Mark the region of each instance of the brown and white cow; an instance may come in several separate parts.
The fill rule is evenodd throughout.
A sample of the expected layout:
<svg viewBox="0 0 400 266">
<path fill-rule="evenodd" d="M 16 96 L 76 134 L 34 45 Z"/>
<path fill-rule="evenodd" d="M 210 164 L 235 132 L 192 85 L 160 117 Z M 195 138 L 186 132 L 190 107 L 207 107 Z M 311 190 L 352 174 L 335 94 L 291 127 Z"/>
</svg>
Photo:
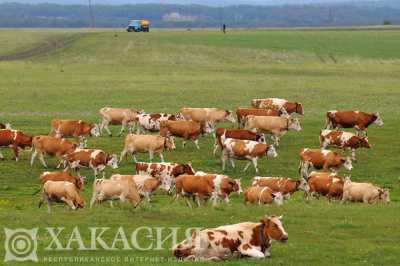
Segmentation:
<svg viewBox="0 0 400 266">
<path fill-rule="evenodd" d="M 0 148 L 5 147 L 10 147 L 13 151 L 15 156 L 14 158 L 17 162 L 19 159 L 19 153 L 20 149 L 24 149 L 27 147 L 31 147 L 32 145 L 32 137 L 26 134 L 19 130 L 7 129 L 0 129 Z M 4 160 L 4 157 L 0 150 L 0 160 Z"/>
<path fill-rule="evenodd" d="M 193 141 L 197 149 L 200 149 L 198 142 L 199 137 L 207 133 L 211 133 L 212 131 L 211 127 L 210 127 L 209 123 L 201 123 L 193 121 L 162 121 L 161 124 L 160 135 L 170 139 L 173 150 L 177 147 L 175 145 L 174 137 L 178 137 L 183 139 L 182 146 L 185 147 L 186 141 L 190 140 Z"/>
<path fill-rule="evenodd" d="M 295 112 L 301 115 L 304 115 L 303 105 L 301 103 L 295 102 L 289 102 L 288 100 L 279 98 L 266 98 L 264 99 L 255 99 L 251 100 L 251 105 L 255 108 L 274 109 L 279 110 L 283 109 L 289 114 L 291 114 Z"/>
<path fill-rule="evenodd" d="M 236 254 L 240 254 L 240 257 L 251 257 L 261 259 L 266 257 L 270 257 L 270 250 L 272 241 L 286 242 L 288 239 L 288 234 L 285 230 L 282 223 L 282 216 L 266 216 L 261 219 L 259 223 L 247 222 L 229 225 L 226 225 L 211 229 L 204 229 L 198 232 L 194 232 L 191 237 L 189 237 L 180 243 L 173 247 L 173 255 L 177 258 L 183 260 L 224 260 Z"/>
<path fill-rule="evenodd" d="M 51 130 L 50 135 L 55 137 L 62 138 L 73 137 L 80 143 L 81 147 L 87 147 L 87 137 L 92 136 L 96 137 L 100 136 L 100 130 L 98 125 L 93 123 L 89 123 L 81 120 L 61 119 L 53 119 L 51 123 Z"/>
<path fill-rule="evenodd" d="M 319 196 L 326 196 L 330 202 L 333 199 L 338 199 L 338 200 L 342 199 L 343 192 L 343 188 L 345 177 L 338 176 L 328 172 L 316 172 L 312 171 L 308 178 L 308 182 L 310 189 L 308 194 L 307 192 L 307 198 L 310 196 L 319 198 Z"/>
<path fill-rule="evenodd" d="M 187 120 L 190 120 L 202 123 L 206 123 L 207 122 L 211 124 L 213 128 L 214 127 L 216 123 L 221 122 L 228 121 L 234 123 L 235 123 L 235 119 L 232 111 L 218 108 L 194 108 L 184 107 L 180 109 L 180 112 L 183 118 Z"/>
<path fill-rule="evenodd" d="M 151 200 L 151 196 L 156 189 L 160 186 L 161 182 L 160 180 L 153 177 L 149 175 L 125 175 L 115 174 L 110 177 L 111 180 L 116 180 L 131 179 L 136 185 L 137 190 L 140 196 L 145 197 L 149 203 Z"/>
<path fill-rule="evenodd" d="M 343 167 L 348 170 L 351 171 L 353 167 L 352 165 L 352 161 L 350 157 L 344 157 L 337 153 L 329 150 L 323 149 L 315 149 L 303 148 L 300 153 L 300 161 L 299 170 L 301 177 L 308 179 L 310 167 L 318 170 L 322 170 L 326 172 L 331 171 L 336 175 L 339 168 Z"/>
<path fill-rule="evenodd" d="M 222 163 L 222 169 L 225 170 L 225 164 L 227 159 L 229 159 L 233 168 L 235 167 L 233 158 L 249 160 L 243 171 L 247 170 L 252 162 L 255 170 L 258 174 L 258 168 L 257 163 L 259 159 L 266 155 L 274 158 L 277 157 L 277 153 L 273 145 L 270 145 L 249 140 L 242 140 L 230 138 L 226 138 L 225 135 L 221 135 L 221 140 L 223 147 L 221 159 Z"/>
<path fill-rule="evenodd" d="M 383 120 L 378 112 L 374 113 L 370 113 L 358 111 L 339 111 L 335 110 L 333 111 L 328 111 L 326 115 L 326 129 L 350 128 L 354 128 L 358 135 L 366 135 L 366 130 L 369 125 L 374 124 L 379 126 L 383 126 Z"/>
<path fill-rule="evenodd" d="M 365 183 L 351 182 L 350 177 L 346 177 L 343 187 L 343 192 L 342 203 L 347 201 L 360 202 L 372 204 L 380 202 L 389 203 L 390 199 L 389 190 L 381 188 L 371 183 Z"/>
<path fill-rule="evenodd" d="M 67 172 L 63 171 L 57 171 L 53 172 L 45 172 L 40 175 L 40 181 L 43 186 L 47 181 L 65 181 L 73 183 L 79 191 L 83 191 L 84 187 L 85 177 L 78 177 L 71 175 Z"/>
<path fill-rule="evenodd" d="M 248 115 L 265 116 L 277 116 L 288 117 L 289 115 L 286 111 L 285 109 L 269 109 L 249 108 L 245 108 L 239 107 L 236 109 L 237 121 L 240 128 L 243 128 L 245 124 L 245 119 Z"/>
<path fill-rule="evenodd" d="M 245 190 L 244 195 L 244 202 L 245 204 L 250 203 L 254 204 L 257 203 L 258 205 L 265 204 L 270 204 L 274 203 L 278 205 L 278 206 L 283 204 L 284 200 L 283 194 L 281 192 L 277 192 L 266 186 L 263 187 L 259 186 L 250 186 Z"/>
<path fill-rule="evenodd" d="M 270 134 L 275 146 L 279 146 L 280 141 L 281 137 L 285 135 L 289 130 L 300 131 L 302 129 L 299 121 L 297 118 L 285 117 L 264 116 L 260 116 L 248 115 L 246 118 L 245 129 L 250 130 L 261 133 Z"/>
<path fill-rule="evenodd" d="M 121 153 L 120 162 L 122 162 L 123 157 L 130 153 L 133 157 L 135 162 L 137 162 L 136 153 L 144 153 L 148 152 L 150 161 L 152 161 L 155 155 L 159 155 L 161 162 L 164 162 L 163 152 L 165 149 L 170 150 L 172 149 L 172 145 L 169 139 L 165 137 L 161 136 L 153 135 L 148 135 L 128 134 L 125 138 L 123 151 Z"/>
<path fill-rule="evenodd" d="M 266 143 L 264 134 L 255 133 L 249 130 L 241 129 L 233 129 L 217 128 L 215 132 L 215 141 L 214 146 L 213 155 L 215 155 L 218 148 L 219 147 L 222 151 L 222 147 L 221 136 L 225 133 L 226 138 L 232 138 L 236 139 L 249 140 L 257 141 L 261 143 Z"/>
<path fill-rule="evenodd" d="M 183 174 L 192 175 L 196 173 L 192 167 L 191 163 L 186 164 L 172 163 L 155 163 L 137 162 L 135 168 L 136 166 L 136 174 L 143 175 L 147 174 L 160 180 L 161 182 L 161 188 L 169 192 L 172 190 L 175 185 L 175 178 Z"/>
<path fill-rule="evenodd" d="M 67 204 L 72 210 L 76 210 L 84 207 L 84 201 L 74 183 L 66 181 L 50 181 L 52 180 L 46 182 L 43 186 L 43 190 L 41 199 L 39 203 L 39 209 L 43 203 L 46 202 L 48 207 L 48 212 L 51 212 L 50 206 L 52 202 L 63 202 Z"/>
<path fill-rule="evenodd" d="M 97 178 L 98 173 L 103 173 L 103 179 L 104 177 L 104 171 L 106 166 L 110 166 L 113 170 L 114 169 L 118 168 L 118 158 L 116 154 L 111 155 L 99 149 L 76 149 L 76 150 L 64 156 L 66 165 L 65 171 L 69 168 L 74 169 L 80 177 L 80 168 L 83 167 L 90 168 L 93 170 L 95 178 Z"/>
<path fill-rule="evenodd" d="M 163 121 L 174 121 L 178 120 L 183 119 L 180 115 L 169 114 L 165 113 L 142 113 L 138 115 L 138 127 L 137 134 L 144 133 L 146 132 L 146 130 L 153 132 L 160 131 L 160 123 Z"/>
<path fill-rule="evenodd" d="M 274 191 L 275 192 L 281 192 L 284 197 L 288 198 L 295 192 L 301 190 L 306 192 L 306 194 L 309 190 L 309 187 L 306 180 L 303 178 L 296 180 L 286 177 L 263 177 L 257 176 L 252 179 L 252 181 L 251 185 L 254 186 L 268 187 Z"/>
<path fill-rule="evenodd" d="M 320 138 L 321 148 L 334 147 L 340 148 L 344 150 L 351 150 L 352 161 L 356 161 L 356 156 L 355 151 L 359 148 L 365 148 L 370 149 L 372 145 L 370 145 L 367 137 L 361 137 L 349 132 L 340 131 L 334 130 L 321 130 L 320 134 Z"/>
<path fill-rule="evenodd" d="M 121 129 L 118 136 L 122 135 L 126 127 L 128 127 L 128 133 L 132 133 L 136 124 L 138 120 L 138 115 L 144 111 L 142 110 L 126 108 L 119 108 L 105 107 L 98 110 L 102 120 L 99 129 L 101 135 L 104 128 L 111 137 L 112 134 L 108 126 L 111 125 L 121 125 Z"/>
<path fill-rule="evenodd" d="M 50 136 L 35 136 L 32 140 L 32 144 L 33 152 L 31 157 L 31 161 L 30 163 L 32 167 L 36 157 L 38 155 L 41 162 L 44 167 L 47 168 L 47 165 L 44 159 L 44 155 L 54 156 L 58 158 L 60 162 L 57 167 L 58 169 L 64 160 L 63 157 L 67 154 L 71 153 L 77 148 L 77 144 L 69 141 L 68 140 Z"/>
<path fill-rule="evenodd" d="M 181 175 L 176 178 L 176 193 L 173 199 L 173 201 L 177 200 L 181 195 L 185 198 L 187 205 L 191 208 L 192 206 L 188 198 L 193 198 L 193 200 L 196 200 L 198 206 L 202 206 L 201 205 L 200 201 L 204 201 L 208 199 L 213 197 L 215 193 L 214 188 L 214 184 L 213 180 L 214 176 L 208 175 L 201 176 L 189 175 Z"/>
</svg>

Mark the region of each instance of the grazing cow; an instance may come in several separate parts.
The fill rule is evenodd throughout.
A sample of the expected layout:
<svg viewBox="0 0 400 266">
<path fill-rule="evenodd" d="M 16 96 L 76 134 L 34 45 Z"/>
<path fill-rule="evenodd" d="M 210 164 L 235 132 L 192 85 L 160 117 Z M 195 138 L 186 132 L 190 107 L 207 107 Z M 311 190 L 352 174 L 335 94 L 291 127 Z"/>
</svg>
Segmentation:
<svg viewBox="0 0 400 266">
<path fill-rule="evenodd" d="M 257 141 L 261 143 L 266 143 L 264 134 L 255 133 L 251 131 L 243 129 L 233 129 L 217 128 L 215 132 L 215 140 L 213 154 L 214 156 L 219 146 L 220 147 L 222 151 L 222 147 L 221 136 L 225 133 L 226 138 L 231 138 L 245 140 L 250 140 Z"/>
<path fill-rule="evenodd" d="M 154 191 L 158 188 L 161 183 L 161 181 L 149 175 L 125 175 L 115 174 L 110 177 L 111 180 L 115 180 L 130 179 L 135 183 L 137 189 L 140 196 L 145 197 L 150 203 L 150 198 Z"/>
<path fill-rule="evenodd" d="M 341 200 L 343 193 L 344 177 L 337 176 L 327 172 L 315 172 L 313 171 L 308 178 L 308 182 L 310 189 L 308 194 L 307 192 L 307 198 L 310 196 L 319 198 L 319 196 L 327 196 L 328 200 L 331 201 L 331 199 L 336 199 Z"/>
<path fill-rule="evenodd" d="M 300 153 L 300 160 L 299 171 L 302 178 L 308 178 L 310 167 L 318 170 L 322 170 L 326 172 L 331 171 L 336 175 L 339 168 L 343 167 L 348 170 L 351 171 L 353 167 L 352 162 L 350 157 L 344 157 L 337 153 L 329 150 L 323 149 L 315 149 L 303 148 Z"/>
<path fill-rule="evenodd" d="M 67 204 L 72 210 L 76 210 L 84 207 L 84 201 L 79 192 L 75 184 L 67 181 L 50 181 L 52 180 L 46 182 L 43 186 L 43 190 L 41 199 L 39 203 L 39 209 L 43 203 L 46 202 L 48 207 L 48 212 L 51 212 L 50 206 L 51 202 L 63 202 Z"/>
<path fill-rule="evenodd" d="M 47 169 L 47 165 L 44 159 L 44 155 L 46 154 L 50 156 L 54 156 L 58 158 L 60 162 L 57 167 L 58 168 L 60 167 L 63 161 L 63 156 L 74 151 L 77 147 L 77 144 L 69 141 L 65 139 L 60 139 L 55 137 L 47 136 L 35 136 L 32 140 L 32 144 L 33 152 L 31 157 L 31 161 L 30 163 L 32 168 L 35 158 L 39 153 L 39 158 L 43 166 Z"/>
<path fill-rule="evenodd" d="M 127 126 L 129 133 L 132 133 L 136 124 L 138 120 L 138 115 L 144 111 L 142 110 L 133 109 L 125 108 L 117 108 L 105 107 L 101 108 L 99 112 L 102 120 L 100 126 L 100 134 L 102 134 L 104 128 L 111 137 L 112 134 L 109 128 L 109 124 L 114 125 L 122 125 L 118 136 L 122 135 L 122 134 Z"/>
<path fill-rule="evenodd" d="M 210 127 L 209 123 L 200 123 L 193 121 L 162 121 L 161 124 L 160 135 L 169 138 L 172 144 L 172 148 L 174 149 L 176 148 L 174 138 L 175 137 L 183 138 L 182 146 L 185 147 L 186 141 L 191 140 L 195 143 L 197 149 L 201 149 L 198 144 L 198 140 L 200 136 L 206 133 L 211 133 L 212 131 L 211 127 Z"/>
<path fill-rule="evenodd" d="M 100 136 L 100 130 L 97 124 L 85 122 L 81 120 L 58 119 L 54 119 L 51 123 L 52 128 L 49 136 L 54 136 L 60 138 L 74 137 L 78 141 L 82 147 L 87 147 L 87 141 L 86 136 L 92 136 L 96 137 Z"/>
<path fill-rule="evenodd" d="M 163 121 L 175 121 L 180 119 L 182 118 L 178 115 L 169 114 L 163 113 L 154 113 L 150 114 L 144 113 L 142 113 L 138 115 L 138 127 L 137 134 L 143 133 L 147 130 L 153 132 L 160 131 L 160 123 Z"/>
<path fill-rule="evenodd" d="M 213 229 L 204 229 L 198 232 L 194 232 L 190 237 L 173 247 L 173 255 L 177 258 L 183 260 L 212 260 L 217 261 L 224 260 L 235 254 L 240 254 L 240 257 L 251 257 L 261 259 L 266 257 L 270 257 L 270 249 L 273 240 L 283 242 L 288 241 L 288 235 L 283 226 L 282 221 L 282 216 L 265 216 L 257 223 L 248 222 L 230 225 L 221 226 Z"/>
<path fill-rule="evenodd" d="M 280 138 L 284 135 L 290 130 L 300 131 L 302 129 L 299 120 L 296 118 L 287 117 L 260 116 L 248 115 L 246 119 L 245 129 L 251 130 L 262 133 L 270 134 L 275 146 L 279 146 Z"/>
<path fill-rule="evenodd" d="M 281 110 L 283 109 L 289 114 L 291 114 L 295 112 L 301 115 L 304 115 L 304 112 L 302 104 L 297 102 L 289 102 L 289 101 L 285 99 L 275 98 L 267 98 L 263 99 L 255 99 L 251 100 L 251 104 L 254 108 L 273 109 Z"/>
<path fill-rule="evenodd" d="M 328 111 L 326 115 L 326 129 L 350 128 L 354 128 L 359 136 L 363 134 L 366 135 L 366 130 L 368 126 L 374 123 L 379 126 L 383 126 L 383 120 L 378 112 L 374 113 L 369 113 L 358 111 L 339 111 L 333 110 L 335 111 Z"/>
<path fill-rule="evenodd" d="M 379 202 L 390 203 L 389 189 L 383 189 L 371 183 L 362 183 L 352 182 L 347 176 L 343 186 L 343 192 L 342 203 L 349 201 L 360 202 L 372 204 Z"/>
<path fill-rule="evenodd" d="M 93 188 L 92 197 L 90 203 L 90 208 L 92 208 L 95 203 L 99 203 L 108 200 L 113 200 L 118 199 L 123 202 L 128 201 L 136 208 L 139 204 L 141 202 L 141 198 L 137 190 L 136 185 L 132 179 L 128 178 L 123 178 L 119 180 L 109 179 L 95 179 L 93 184 Z"/>
<path fill-rule="evenodd" d="M 0 129 L 11 129 L 11 124 L 7 123 L 3 124 L 4 123 L 0 123 Z"/>
<path fill-rule="evenodd" d="M 243 171 L 246 171 L 252 162 L 256 172 L 258 173 L 258 167 L 257 165 L 258 159 L 262 158 L 265 155 L 272 157 L 277 157 L 277 153 L 273 145 L 270 145 L 249 140 L 241 140 L 230 138 L 226 138 L 224 134 L 221 137 L 221 142 L 223 146 L 222 151 L 222 158 L 221 156 L 222 164 L 222 169 L 225 170 L 225 164 L 227 159 L 229 159 L 233 168 L 236 167 L 232 158 L 249 160 Z"/>
<path fill-rule="evenodd" d="M 297 179 L 299 180 L 294 180 L 290 178 L 284 177 L 263 177 L 257 176 L 252 179 L 252 186 L 255 186 L 268 187 L 274 191 L 275 192 L 281 192 L 283 196 L 287 197 L 288 198 L 295 192 L 301 190 L 307 192 L 309 191 L 309 187 L 306 180 L 303 178 Z"/>
<path fill-rule="evenodd" d="M 162 153 L 165 149 L 172 150 L 172 145 L 169 139 L 165 137 L 153 135 L 146 135 L 128 134 L 125 138 L 124 144 L 124 148 L 121 154 L 120 162 L 122 162 L 123 157 L 130 153 L 133 157 L 135 162 L 137 162 L 136 156 L 136 152 L 143 153 L 149 152 L 150 161 L 153 161 L 154 155 L 158 155 L 163 163 L 164 161 L 163 155 Z"/>
<path fill-rule="evenodd" d="M 276 192 L 267 186 L 262 187 L 260 186 L 251 186 L 246 189 L 244 193 L 244 203 L 246 204 L 250 202 L 250 203 L 255 204 L 253 203 L 258 203 L 258 205 L 265 204 L 270 204 L 274 203 L 278 205 L 278 206 L 283 204 L 283 202 L 284 198 L 282 193 L 280 192 Z"/>
<path fill-rule="evenodd" d="M 84 185 L 85 177 L 76 177 L 71 175 L 67 172 L 63 171 L 58 171 L 54 172 L 45 172 L 41 174 L 40 179 L 41 184 L 43 185 L 48 181 L 66 181 L 74 184 L 79 191 L 83 191 L 84 187 Z"/>
<path fill-rule="evenodd" d="M 243 128 L 245 123 L 245 119 L 248 115 L 265 116 L 278 116 L 287 117 L 290 115 L 283 109 L 278 110 L 276 109 L 268 109 L 248 108 L 244 108 L 238 107 L 236 111 L 237 119 L 238 124 L 240 128 Z"/>
<path fill-rule="evenodd" d="M 200 206 L 200 200 L 204 201 L 209 198 L 213 197 L 216 193 L 214 190 L 214 184 L 213 180 L 214 176 L 208 175 L 203 176 L 187 175 L 181 175 L 176 178 L 176 193 L 173 199 L 173 201 L 177 200 L 181 195 L 185 198 L 187 205 L 191 208 L 191 204 L 186 197 L 191 197 L 196 200 L 198 206 Z"/>
<path fill-rule="evenodd" d="M 0 129 L 0 148 L 5 147 L 10 147 L 13 151 L 15 156 L 14 158 L 17 162 L 19 159 L 19 153 L 20 149 L 24 149 L 27 147 L 31 147 L 32 145 L 32 137 L 25 134 L 22 131 L 9 129 Z M 1 160 L 5 159 L 0 149 L 0 160 Z"/>
<path fill-rule="evenodd" d="M 186 164 L 170 163 L 156 163 L 136 162 L 136 174 L 143 175 L 147 174 L 160 180 L 161 182 L 161 188 L 169 192 L 175 185 L 175 178 L 183 174 L 193 175 L 195 172 L 190 163 Z"/>
<path fill-rule="evenodd" d="M 225 121 L 229 121 L 233 123 L 235 123 L 235 119 L 232 111 L 218 108 L 192 108 L 184 107 L 180 109 L 180 112 L 184 119 L 204 123 L 208 122 L 214 127 L 216 123 Z"/>
<path fill-rule="evenodd" d="M 356 156 L 355 151 L 359 148 L 372 148 L 368 141 L 368 137 L 361 137 L 349 132 L 338 131 L 334 130 L 321 130 L 320 135 L 320 139 L 321 147 L 324 149 L 328 147 L 336 147 L 351 151 L 352 160 L 356 162 Z"/>
<path fill-rule="evenodd" d="M 103 173 L 103 179 L 104 177 L 104 170 L 107 165 L 114 169 L 118 168 L 118 158 L 116 154 L 111 155 L 101 150 L 97 149 L 76 149 L 76 150 L 64 156 L 65 161 L 66 165 L 66 170 L 69 168 L 74 169 L 80 177 L 80 168 L 83 167 L 91 168 L 93 170 L 95 178 L 97 178 L 98 173 Z"/>
</svg>

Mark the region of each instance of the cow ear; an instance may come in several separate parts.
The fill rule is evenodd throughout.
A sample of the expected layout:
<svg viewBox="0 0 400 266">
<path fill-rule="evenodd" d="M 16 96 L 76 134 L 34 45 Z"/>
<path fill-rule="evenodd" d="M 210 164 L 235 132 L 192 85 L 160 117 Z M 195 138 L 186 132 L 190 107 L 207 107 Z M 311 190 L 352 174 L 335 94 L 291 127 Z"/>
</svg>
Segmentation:
<svg viewBox="0 0 400 266">
<path fill-rule="evenodd" d="M 266 216 L 260 220 L 261 223 L 265 225 L 267 225 L 269 222 L 269 218 L 270 217 Z"/>
<path fill-rule="evenodd" d="M 283 219 L 283 215 L 281 215 L 277 217 L 279 218 L 277 219 L 282 220 Z"/>
</svg>

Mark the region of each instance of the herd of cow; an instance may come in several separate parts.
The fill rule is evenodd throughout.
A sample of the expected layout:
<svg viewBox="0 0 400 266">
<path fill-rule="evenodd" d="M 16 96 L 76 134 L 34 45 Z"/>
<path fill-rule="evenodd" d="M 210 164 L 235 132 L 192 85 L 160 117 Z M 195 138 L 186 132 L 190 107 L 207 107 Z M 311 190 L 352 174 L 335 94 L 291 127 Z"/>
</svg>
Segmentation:
<svg viewBox="0 0 400 266">
<path fill-rule="evenodd" d="M 185 164 L 164 162 L 163 151 L 176 149 L 175 138 L 181 138 L 183 147 L 190 139 L 200 149 L 198 141 L 201 136 L 214 133 L 215 141 L 213 155 L 221 149 L 221 164 L 224 172 L 227 159 L 234 168 L 236 159 L 248 161 L 244 171 L 252 164 L 258 174 L 258 160 L 264 156 L 277 157 L 277 150 L 281 137 L 290 130 L 301 131 L 299 119 L 294 117 L 294 113 L 304 115 L 302 104 L 276 98 L 251 100 L 252 108 L 237 108 L 236 113 L 238 129 L 216 128 L 216 124 L 223 121 L 236 122 L 233 112 L 217 108 L 181 108 L 178 114 L 146 113 L 141 110 L 104 107 L 100 111 L 101 121 L 99 125 L 78 120 L 52 120 L 50 134 L 32 137 L 19 130 L 13 130 L 9 124 L 0 124 L 0 147 L 11 147 L 18 162 L 21 149 L 31 148 L 32 152 L 30 163 L 32 167 L 37 156 L 42 165 L 47 168 L 44 155 L 56 157 L 59 161 L 57 168 L 63 167 L 65 171 L 45 172 L 40 176 L 42 194 L 39 205 L 47 203 L 49 213 L 51 202 L 63 202 L 75 210 L 84 207 L 84 201 L 80 193 L 84 188 L 85 177 L 80 176 L 79 168 L 92 168 L 95 177 L 90 206 L 108 200 L 128 201 L 136 207 L 143 199 L 151 200 L 151 195 L 159 187 L 171 194 L 174 190 L 173 202 L 180 197 L 184 197 L 189 207 L 193 201 L 200 205 L 210 199 L 215 206 L 220 199 L 229 202 L 230 192 L 242 193 L 240 179 L 233 179 L 226 175 L 195 171 L 190 163 Z M 359 148 L 371 148 L 365 131 L 370 124 L 384 125 L 379 113 L 368 113 L 357 111 L 328 111 L 326 117 L 326 126 L 320 133 L 320 141 L 321 147 L 316 149 L 304 148 L 300 151 L 299 180 L 283 177 L 254 177 L 250 187 L 244 191 L 244 203 L 268 204 L 272 203 L 281 204 L 298 190 L 304 191 L 307 198 L 325 196 L 330 200 L 337 199 L 343 201 L 358 201 L 366 203 L 389 202 L 389 191 L 373 184 L 352 182 L 349 177 L 343 177 L 336 175 L 341 166 L 348 170 L 353 168 L 352 164 L 356 159 L 355 151 Z M 177 245 L 172 251 L 176 257 L 186 259 L 210 259 L 221 260 L 234 253 L 241 255 L 262 258 L 268 256 L 272 240 L 287 241 L 288 236 L 281 222 L 281 217 L 266 216 L 258 223 L 244 223 L 203 230 Z M 100 149 L 87 149 L 87 137 L 101 135 L 104 130 L 111 136 L 110 125 L 121 125 L 120 136 L 127 128 L 129 133 L 125 138 L 123 150 L 119 159 L 116 154 L 110 154 Z M 104 170 L 108 165 L 115 170 L 128 154 L 132 155 L 136 165 L 136 173 L 131 175 L 114 174 L 108 179 L 104 178 Z M 137 162 L 136 153 L 148 153 L 150 162 Z M 347 157 L 325 148 L 335 147 L 351 152 Z M 339 130 L 340 128 L 355 128 L 356 134 Z M 161 158 L 161 163 L 151 162 L 156 154 Z M 271 136 L 272 144 L 267 144 L 266 134 Z M 145 133 L 159 131 L 158 135 Z M 5 159 L 0 150 L 0 160 Z M 67 140 L 70 136 L 77 141 Z M 76 175 L 67 170 L 74 170 Z M 97 178 L 102 172 L 102 178 Z M 317 172 L 311 169 L 322 170 Z"/>
</svg>

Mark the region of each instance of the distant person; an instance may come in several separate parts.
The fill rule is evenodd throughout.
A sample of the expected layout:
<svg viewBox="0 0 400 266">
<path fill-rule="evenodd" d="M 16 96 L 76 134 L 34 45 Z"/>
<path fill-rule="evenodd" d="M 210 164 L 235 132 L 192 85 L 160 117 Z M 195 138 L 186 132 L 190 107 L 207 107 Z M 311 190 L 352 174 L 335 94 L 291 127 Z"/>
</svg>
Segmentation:
<svg viewBox="0 0 400 266">
<path fill-rule="evenodd" d="M 226 33 L 226 24 L 223 24 L 222 26 L 222 30 L 225 35 Z"/>
</svg>

